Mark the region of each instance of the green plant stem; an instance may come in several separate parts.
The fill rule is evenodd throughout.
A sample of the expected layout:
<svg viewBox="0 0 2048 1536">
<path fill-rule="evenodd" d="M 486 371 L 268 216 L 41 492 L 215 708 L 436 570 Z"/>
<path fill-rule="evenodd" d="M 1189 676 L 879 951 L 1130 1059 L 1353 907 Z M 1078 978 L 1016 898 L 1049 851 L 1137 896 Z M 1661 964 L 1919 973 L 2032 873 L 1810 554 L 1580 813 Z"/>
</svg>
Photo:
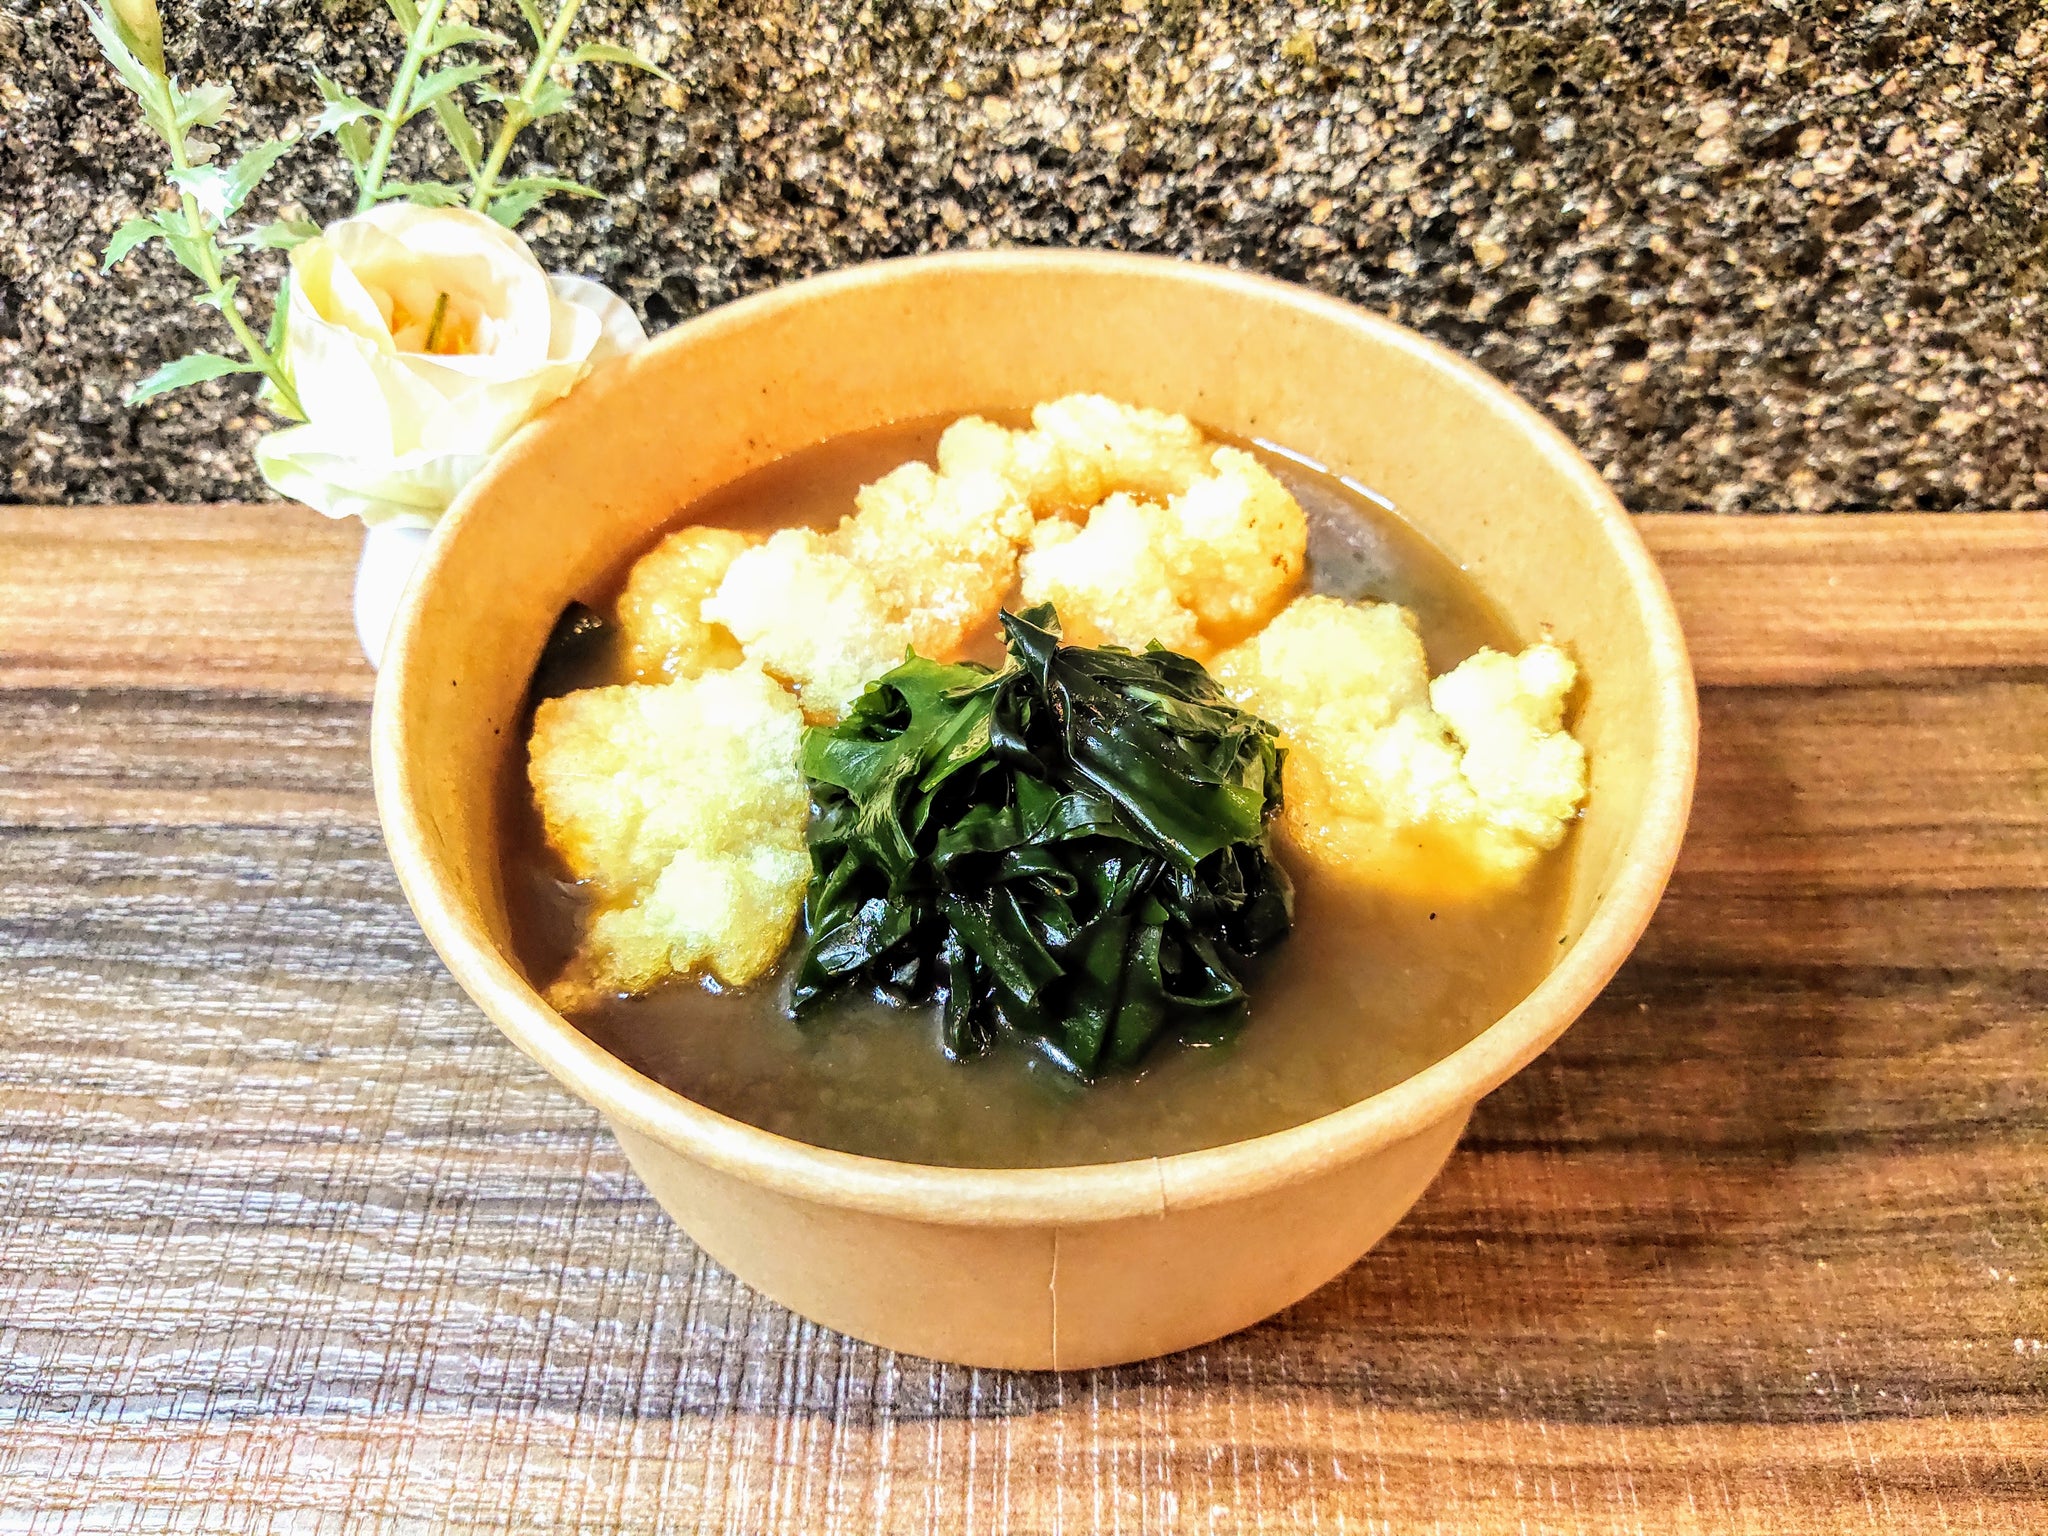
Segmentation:
<svg viewBox="0 0 2048 1536">
<path fill-rule="evenodd" d="M 394 146 L 396 134 L 447 0 L 427 0 L 420 8 L 418 23 L 413 32 L 394 83 L 359 193 L 357 212 L 364 212 L 375 204 Z"/>
<path fill-rule="evenodd" d="M 212 230 L 205 225 L 193 195 L 180 188 L 183 217 L 194 237 L 193 246 L 201 265 L 208 292 L 246 355 L 263 373 L 291 414 L 303 420 L 305 415 L 294 388 L 281 365 L 241 317 L 226 284 Z M 193 169 L 182 132 L 176 128 L 177 114 L 167 81 L 163 84 L 165 121 L 173 126 L 166 138 L 174 169 L 181 172 Z"/>
<path fill-rule="evenodd" d="M 497 179 L 517 135 L 532 121 L 530 110 L 535 94 L 546 78 L 565 40 L 582 0 L 563 0 L 562 7 L 535 57 L 516 100 L 505 103 L 505 118 L 484 164 L 478 175 L 469 205 L 472 210 L 485 212 L 496 188 Z"/>
</svg>

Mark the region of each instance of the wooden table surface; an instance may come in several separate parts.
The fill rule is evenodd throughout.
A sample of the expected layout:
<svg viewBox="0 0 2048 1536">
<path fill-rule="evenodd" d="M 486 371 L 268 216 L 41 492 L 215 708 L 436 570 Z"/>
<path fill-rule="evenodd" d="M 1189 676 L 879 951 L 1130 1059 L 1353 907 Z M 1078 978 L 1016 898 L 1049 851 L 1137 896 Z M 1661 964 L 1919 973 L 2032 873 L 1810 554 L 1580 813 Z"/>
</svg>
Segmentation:
<svg viewBox="0 0 2048 1536">
<path fill-rule="evenodd" d="M 1644 519 L 1691 631 L 1703 690 L 1703 769 L 1692 835 L 1668 899 L 1634 961 L 1561 1044 L 1480 1107 L 1460 1152 L 1408 1220 L 1352 1271 L 1275 1321 L 1197 1352 L 1121 1369 L 1038 1377 L 944 1367 L 844 1340 L 753 1295 L 697 1252 L 644 1195 L 596 1118 L 502 1041 L 443 973 L 404 906 L 381 847 L 365 759 L 369 680 L 347 628 L 354 532 L 287 508 L 0 509 L 0 1529 L 44 1531 L 903 1531 L 2048 1532 L 2048 518 Z"/>
</svg>

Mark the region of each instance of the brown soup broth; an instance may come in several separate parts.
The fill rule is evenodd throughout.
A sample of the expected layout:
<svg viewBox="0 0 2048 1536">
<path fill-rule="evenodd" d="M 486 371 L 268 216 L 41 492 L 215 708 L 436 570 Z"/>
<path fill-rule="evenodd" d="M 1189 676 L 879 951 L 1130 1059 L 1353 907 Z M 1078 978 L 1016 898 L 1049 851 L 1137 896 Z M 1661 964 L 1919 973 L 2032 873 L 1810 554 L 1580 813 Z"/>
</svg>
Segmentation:
<svg viewBox="0 0 2048 1536">
<path fill-rule="evenodd" d="M 1276 1131 L 1341 1108 L 1396 1084 L 1469 1040 L 1521 1000 L 1550 968 L 1563 936 L 1565 855 L 1554 853 L 1512 897 L 1464 907 L 1342 892 L 1298 869 L 1295 931 L 1249 972 L 1250 1020 L 1221 1046 L 1161 1041 L 1139 1070 L 1080 1084 L 1023 1044 L 1005 1040 L 977 1061 L 953 1062 L 941 1051 L 936 1012 L 855 999 L 799 1026 L 783 1007 L 802 936 L 768 979 L 739 993 L 679 982 L 645 997 L 617 999 L 574 1021 L 588 1037 L 639 1071 L 713 1110 L 800 1141 L 856 1153 L 935 1165 L 1009 1167 L 1080 1165 L 1183 1152 Z M 1363 488 L 1261 443 L 1245 443 L 1299 499 L 1309 518 L 1309 588 L 1345 598 L 1397 601 L 1418 613 L 1434 675 L 1486 645 L 1517 650 L 1523 641 L 1450 559 Z M 701 499 L 674 520 L 740 528 L 829 527 L 852 508 L 855 489 L 910 458 L 931 459 L 948 418 L 899 424 L 826 442 L 765 467 Z M 525 779 L 523 741 L 506 762 L 502 816 L 505 879 L 516 952 L 536 984 L 552 978 L 574 948 L 581 899 L 546 846 Z M 608 610 L 630 559 L 592 603 Z M 975 651 L 980 660 L 1000 659 L 993 633 Z"/>
</svg>

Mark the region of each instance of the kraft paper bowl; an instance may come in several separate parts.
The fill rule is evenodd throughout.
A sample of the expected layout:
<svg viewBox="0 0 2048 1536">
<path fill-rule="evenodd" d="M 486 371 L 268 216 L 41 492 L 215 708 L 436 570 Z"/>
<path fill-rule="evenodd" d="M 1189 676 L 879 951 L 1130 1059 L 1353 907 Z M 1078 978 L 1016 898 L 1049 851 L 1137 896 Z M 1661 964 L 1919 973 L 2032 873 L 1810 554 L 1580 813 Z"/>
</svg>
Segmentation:
<svg viewBox="0 0 2048 1536">
<path fill-rule="evenodd" d="M 1642 933 L 1674 864 L 1690 803 L 1696 744 L 1695 696 L 1681 635 L 1660 577 L 1604 482 L 1553 428 L 1478 370 L 1397 325 L 1293 286 L 1192 263 L 1074 251 L 1026 251 L 889 261 L 795 284 L 707 313 L 603 370 L 516 437 L 443 519 L 399 612 L 376 690 L 375 788 L 391 857 L 424 930 L 459 982 L 513 1041 L 606 1119 L 649 1189 L 698 1244 L 740 1277 L 806 1317 L 878 1344 L 962 1364 L 1024 1368 L 1104 1366 L 1193 1346 L 1259 1321 L 1311 1292 L 1354 1262 L 1409 1209 L 1446 1160 L 1475 1103 L 1548 1046 L 1592 1000 Z M 1531 996 L 1468 1044 L 1377 1097 L 1278 1134 L 1160 1159 L 1051 1170 L 960 1170 L 901 1164 L 818 1149 L 723 1117 L 637 1074 L 547 1007 L 510 957 L 493 788 L 518 732 L 529 674 L 556 615 L 697 496 L 789 451 L 892 420 L 1029 404 L 1083 389 L 1180 413 L 1208 427 L 1282 444 L 1371 485 L 1460 563 L 1527 635 L 1548 628 L 1570 646 L 1585 674 L 1575 728 L 1591 754 L 1591 795 L 1570 842 L 1569 941 Z"/>
</svg>

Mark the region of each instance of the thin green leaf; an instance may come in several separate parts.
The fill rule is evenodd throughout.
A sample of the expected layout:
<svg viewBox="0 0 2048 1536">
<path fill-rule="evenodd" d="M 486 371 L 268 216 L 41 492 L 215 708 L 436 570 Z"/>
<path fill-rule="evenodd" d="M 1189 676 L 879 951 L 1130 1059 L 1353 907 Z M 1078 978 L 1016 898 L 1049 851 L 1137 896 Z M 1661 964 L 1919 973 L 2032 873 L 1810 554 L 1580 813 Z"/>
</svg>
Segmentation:
<svg viewBox="0 0 2048 1536">
<path fill-rule="evenodd" d="M 219 123 L 235 99 L 232 89 L 223 85 L 203 84 L 185 91 L 173 86 L 177 122 L 180 127 L 210 127 Z"/>
<path fill-rule="evenodd" d="M 504 228 L 515 229 L 521 220 L 544 200 L 547 194 L 541 191 L 528 191 L 507 196 L 503 195 L 495 196 L 486 210 L 489 216 Z"/>
<path fill-rule="evenodd" d="M 400 121 L 407 121 L 439 100 L 464 86 L 496 72 L 504 66 L 497 63 L 474 63 L 445 68 L 423 76 L 416 81 Z"/>
<path fill-rule="evenodd" d="M 257 186 L 282 156 L 295 146 L 291 141 L 280 139 L 262 141 L 241 155 L 229 170 L 227 214 L 231 215 L 240 209 Z"/>
<path fill-rule="evenodd" d="M 512 40 L 502 33 L 457 21 L 447 21 L 438 26 L 426 51 L 426 57 L 433 57 L 451 48 L 468 44 L 486 44 L 498 47 L 512 47 Z"/>
<path fill-rule="evenodd" d="M 547 193 L 531 191 L 505 196 L 494 195 L 484 211 L 490 218 L 508 230 L 516 231 L 526 218 L 546 201 Z"/>
<path fill-rule="evenodd" d="M 480 136 L 456 99 L 444 96 L 434 101 L 433 108 L 437 119 L 469 175 L 474 179 L 479 171 L 483 149 Z"/>
<path fill-rule="evenodd" d="M 363 180 L 374 146 L 374 137 L 365 122 L 350 122 L 335 129 L 335 137 L 359 183 Z"/>
<path fill-rule="evenodd" d="M 409 34 L 415 31 L 419 24 L 419 12 L 411 0 L 386 0 L 387 6 L 402 29 Z"/>
<path fill-rule="evenodd" d="M 546 19 L 535 0 L 516 0 L 519 11 L 526 22 L 537 45 L 545 45 L 549 28 Z"/>
<path fill-rule="evenodd" d="M 260 371 L 254 364 L 201 351 L 165 364 L 127 391 L 125 398 L 129 406 L 139 404 L 164 393 L 219 377 Z"/>
<path fill-rule="evenodd" d="M 123 39 L 108 16 L 88 5 L 82 5 L 88 20 L 89 29 L 104 55 L 122 81 L 141 101 L 152 126 L 168 140 L 176 130 L 174 122 L 164 121 L 161 108 L 164 92 L 163 82 L 142 64 Z"/>
<path fill-rule="evenodd" d="M 314 79 L 323 101 L 323 108 L 312 128 L 313 133 L 338 133 L 345 126 L 365 120 L 382 121 L 384 113 L 351 93 L 316 69 Z"/>
<path fill-rule="evenodd" d="M 573 93 L 552 79 L 542 80 L 526 105 L 529 121 L 537 121 L 567 111 L 573 104 Z"/>
<path fill-rule="evenodd" d="M 175 209 L 158 215 L 156 220 L 173 255 L 188 272 L 203 283 L 212 281 L 205 253 L 208 236 L 192 231 L 186 223 L 183 209 Z"/>
<path fill-rule="evenodd" d="M 570 53 L 567 62 L 572 73 L 579 67 L 587 63 L 609 63 L 621 65 L 648 73 L 673 83 L 675 78 L 662 67 L 627 48 L 611 43 L 596 42 L 581 45 Z"/>
<path fill-rule="evenodd" d="M 231 237 L 228 244 L 259 249 L 290 250 L 319 234 L 319 226 L 305 220 L 285 219 L 271 222 Z"/>
<path fill-rule="evenodd" d="M 101 267 L 102 272 L 109 270 L 139 246 L 151 240 L 164 237 L 165 231 L 153 218 L 131 217 L 123 222 L 111 237 L 103 255 Z"/>
<path fill-rule="evenodd" d="M 216 226 L 226 217 L 233 188 L 233 178 L 227 169 L 217 165 L 202 165 L 169 172 L 169 180 L 192 199 L 207 224 Z"/>
<path fill-rule="evenodd" d="M 265 341 L 265 348 L 275 357 L 281 357 L 286 338 L 291 288 L 291 272 L 287 267 L 273 298 L 273 310 Z"/>
<path fill-rule="evenodd" d="M 378 202 L 404 200 L 430 207 L 458 206 L 467 201 L 469 188 L 447 183 L 423 182 L 386 182 L 378 193 Z"/>
<path fill-rule="evenodd" d="M 601 198 L 605 196 L 599 189 L 572 179 L 541 175 L 514 178 L 500 184 L 504 193 L 535 191 L 545 195 L 555 193 L 591 198 Z"/>
<path fill-rule="evenodd" d="M 315 135 L 323 133 L 337 133 L 346 126 L 366 121 L 381 121 L 383 113 L 352 97 L 327 104 L 315 120 L 312 131 Z"/>
<path fill-rule="evenodd" d="M 195 297 L 192 302 L 197 306 L 211 308 L 224 314 L 231 312 L 240 279 L 227 278 L 219 288 Z"/>
</svg>

